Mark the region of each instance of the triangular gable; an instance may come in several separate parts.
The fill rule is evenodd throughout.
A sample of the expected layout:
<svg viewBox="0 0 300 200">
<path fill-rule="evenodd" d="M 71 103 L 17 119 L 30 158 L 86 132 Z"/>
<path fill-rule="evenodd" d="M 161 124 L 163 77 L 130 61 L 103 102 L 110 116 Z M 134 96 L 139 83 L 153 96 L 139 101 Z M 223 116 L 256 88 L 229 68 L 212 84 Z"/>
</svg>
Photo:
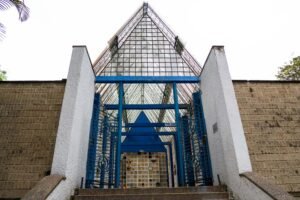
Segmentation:
<svg viewBox="0 0 300 200">
<path fill-rule="evenodd" d="M 201 71 L 201 67 L 184 47 L 178 38 L 164 23 L 147 3 L 145 3 L 135 14 L 117 33 L 109 43 L 110 43 L 109 47 L 102 53 L 94 64 L 94 70 L 96 75 L 145 76 L 182 76 L 199 75 Z"/>
<path fill-rule="evenodd" d="M 128 76 L 189 76 L 196 75 L 191 70 L 187 63 L 183 60 L 180 54 L 176 50 L 151 19 L 151 18 L 145 15 L 133 30 L 122 46 L 118 49 L 111 60 L 104 69 L 102 75 L 111 76 L 121 75 Z"/>
<path fill-rule="evenodd" d="M 129 132 L 129 133 L 125 139 L 122 143 L 122 152 L 163 152 L 167 150 L 164 147 L 164 145 L 158 135 L 156 135 L 155 130 L 153 127 L 132 127 Z M 150 124 L 150 120 L 147 117 L 144 112 L 141 112 L 135 122 L 136 123 Z M 144 133 L 149 133 L 149 135 L 143 136 L 139 135 Z"/>
</svg>

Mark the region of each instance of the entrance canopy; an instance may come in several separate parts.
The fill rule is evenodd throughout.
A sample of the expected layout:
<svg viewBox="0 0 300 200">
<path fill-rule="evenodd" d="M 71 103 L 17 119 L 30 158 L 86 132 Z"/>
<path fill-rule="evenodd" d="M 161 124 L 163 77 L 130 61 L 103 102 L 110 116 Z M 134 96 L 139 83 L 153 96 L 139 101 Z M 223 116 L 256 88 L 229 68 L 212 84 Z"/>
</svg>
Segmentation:
<svg viewBox="0 0 300 200">
<path fill-rule="evenodd" d="M 173 168 L 177 171 L 178 186 L 201 184 L 206 185 L 211 185 L 211 177 L 210 162 L 205 125 L 199 88 L 201 67 L 188 52 L 178 37 L 172 32 L 147 3 L 143 5 L 115 35 L 109 42 L 109 45 L 94 63 L 93 68 L 96 75 L 96 93 L 94 102 L 93 123 L 91 130 L 87 177 L 87 185 L 93 185 L 98 176 L 96 168 L 100 170 L 100 187 L 104 188 L 104 183 L 107 179 L 108 186 L 120 187 L 121 154 L 125 152 L 165 152 L 172 179 L 172 186 L 174 186 Z M 176 164 L 173 164 L 173 151 L 175 156 Z"/>
<path fill-rule="evenodd" d="M 123 101 L 124 107 L 122 117 L 122 121 L 123 125 L 122 132 L 128 132 L 132 127 L 125 127 L 125 124 L 134 123 L 142 111 L 151 123 L 174 123 L 175 119 L 174 107 L 168 108 L 168 104 L 174 104 L 171 83 L 145 83 L 145 81 L 151 77 L 179 77 L 199 77 L 201 70 L 200 66 L 184 47 L 182 43 L 176 35 L 172 32 L 147 3 L 143 5 L 114 36 L 109 42 L 109 46 L 104 50 L 94 64 L 93 68 L 96 75 L 102 77 L 137 77 L 137 83 L 129 84 L 124 83 L 124 92 Z M 117 118 L 118 109 L 112 109 L 118 105 L 118 84 L 114 83 L 102 83 L 96 85 L 97 93 L 100 93 L 102 103 L 108 116 Z M 177 85 L 179 106 L 181 108 L 190 103 L 192 97 L 192 93 L 198 90 L 199 83 L 195 83 L 189 84 L 183 83 Z M 156 127 L 156 131 L 168 132 L 176 131 L 176 127 Z M 168 142 L 173 137 L 169 135 L 159 135 L 163 142 Z M 187 110 L 186 107 L 180 111 L 182 116 Z M 134 105 L 148 105 L 144 107 L 134 107 Z M 146 109 L 151 103 L 152 109 Z M 129 110 L 125 105 L 132 106 Z M 157 107 L 154 105 L 166 105 Z M 123 141 L 127 137 L 123 135 Z"/>
</svg>

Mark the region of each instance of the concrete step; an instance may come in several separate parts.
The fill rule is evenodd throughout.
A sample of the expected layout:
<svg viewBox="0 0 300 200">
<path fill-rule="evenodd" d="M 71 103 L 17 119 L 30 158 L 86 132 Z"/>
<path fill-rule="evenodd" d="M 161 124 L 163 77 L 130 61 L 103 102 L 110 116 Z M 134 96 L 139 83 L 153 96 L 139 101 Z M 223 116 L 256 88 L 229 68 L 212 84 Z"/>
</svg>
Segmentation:
<svg viewBox="0 0 300 200">
<path fill-rule="evenodd" d="M 97 188 L 93 189 L 77 189 L 74 194 L 81 195 L 97 195 L 106 194 L 104 195 L 111 194 L 146 194 L 144 193 L 151 194 L 156 193 L 160 194 L 167 193 L 181 193 L 202 192 L 222 192 L 226 191 L 226 187 L 212 186 L 203 186 L 199 187 L 188 187 L 168 188 L 140 188 L 120 189 L 101 189 Z"/>
<path fill-rule="evenodd" d="M 72 198 L 75 200 L 136 200 L 183 200 L 181 199 L 188 200 L 206 200 L 210 199 L 219 200 L 228 200 L 229 196 L 224 187 L 214 187 L 210 186 L 208 187 L 193 187 L 183 188 L 185 187 L 179 188 L 150 188 L 128 189 L 84 189 L 76 190 L 76 195 Z"/>
<path fill-rule="evenodd" d="M 210 192 L 206 193 L 178 193 L 172 194 L 174 193 L 166 194 L 168 193 L 162 194 L 122 194 L 98 195 L 95 196 L 91 195 L 83 196 L 82 195 L 74 196 L 74 200 L 183 200 L 181 199 L 188 200 L 206 200 L 210 199 L 219 200 L 228 200 L 228 193 L 222 192 Z"/>
</svg>

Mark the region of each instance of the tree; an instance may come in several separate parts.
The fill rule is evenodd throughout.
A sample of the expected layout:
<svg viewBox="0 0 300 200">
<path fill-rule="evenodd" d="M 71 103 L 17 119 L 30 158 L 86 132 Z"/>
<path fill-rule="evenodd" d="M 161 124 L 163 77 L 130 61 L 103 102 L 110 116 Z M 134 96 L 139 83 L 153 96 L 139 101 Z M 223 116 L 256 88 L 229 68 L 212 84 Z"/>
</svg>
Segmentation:
<svg viewBox="0 0 300 200">
<path fill-rule="evenodd" d="M 6 75 L 6 71 L 0 69 L 0 81 L 6 80 L 7 79 Z"/>
<path fill-rule="evenodd" d="M 26 21 L 28 19 L 29 15 L 29 8 L 25 5 L 24 0 L 0 0 L 0 10 L 6 10 L 12 7 L 15 7 L 17 10 L 19 14 L 19 18 L 21 22 Z M 5 36 L 6 30 L 5 32 L 5 27 L 0 21 L 0 39 L 1 39 Z"/>
<path fill-rule="evenodd" d="M 281 67 L 279 67 L 279 71 L 277 75 L 276 74 L 277 79 L 282 80 L 300 80 L 300 56 L 296 56 L 298 57 L 294 57 L 289 63 L 289 64 L 284 65 Z"/>
</svg>

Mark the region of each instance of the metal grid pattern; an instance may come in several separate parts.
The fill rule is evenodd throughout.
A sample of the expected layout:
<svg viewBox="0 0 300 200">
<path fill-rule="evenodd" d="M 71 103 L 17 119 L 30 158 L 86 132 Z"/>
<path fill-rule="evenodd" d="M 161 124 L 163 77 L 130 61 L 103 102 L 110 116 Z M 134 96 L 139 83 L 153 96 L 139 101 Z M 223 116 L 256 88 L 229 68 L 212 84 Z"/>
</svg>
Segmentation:
<svg viewBox="0 0 300 200">
<path fill-rule="evenodd" d="M 199 76 L 201 71 L 200 66 L 184 47 L 176 35 L 172 32 L 147 3 L 143 5 L 114 36 L 109 43 L 109 47 L 105 49 L 96 61 L 93 67 L 94 71 L 97 76 L 142 76 L 146 78 L 150 76 L 186 76 Z M 195 98 L 196 91 L 199 91 L 199 84 L 178 84 L 172 87 L 172 84 L 148 84 L 144 83 L 134 84 L 121 83 L 120 85 L 124 88 L 124 93 L 119 91 L 119 84 L 96 84 L 96 93 L 101 96 L 101 106 L 103 109 L 103 104 L 119 104 L 119 95 L 121 95 L 123 104 L 188 104 L 193 107 L 175 113 L 174 109 L 167 110 L 161 109 L 143 110 L 150 122 L 155 123 L 179 123 L 178 127 L 157 127 L 156 132 L 174 132 L 177 130 L 181 131 L 182 137 L 176 140 L 181 142 L 185 152 L 184 157 L 178 160 L 184 160 L 187 167 L 186 171 L 182 172 L 187 180 L 186 182 L 190 185 L 198 184 L 203 185 L 207 185 L 211 184 L 211 176 L 209 155 L 208 148 L 206 141 L 206 136 L 204 120 L 202 115 L 203 111 L 201 105 L 201 98 Z M 91 175 L 95 182 L 99 181 L 99 187 L 112 187 L 114 178 L 118 177 L 117 169 L 113 161 L 117 156 L 116 139 L 112 132 L 117 132 L 116 120 L 118 116 L 118 110 L 108 109 L 101 111 L 100 116 L 107 116 L 110 123 L 105 122 L 103 127 L 97 127 L 100 131 L 97 146 L 93 146 L 97 155 L 94 161 L 96 169 L 95 173 Z M 122 132 L 128 132 L 130 128 L 123 126 L 126 124 L 135 122 L 142 110 L 123 110 L 122 119 L 117 121 L 123 124 Z M 175 138 L 171 135 L 160 136 L 162 141 L 174 145 Z M 179 116 L 190 116 L 185 119 L 185 125 Z M 123 142 L 126 136 L 122 136 L 121 141 Z M 192 109 L 198 113 L 193 115 Z M 174 93 L 173 89 L 178 92 Z"/>
<path fill-rule="evenodd" d="M 189 76 L 194 75 L 187 63 L 186 63 L 176 51 L 172 45 L 155 24 L 150 17 L 146 16 L 142 18 L 142 19 L 128 37 L 124 43 L 113 57 L 101 74 L 107 76 L 112 75 L 135 76 Z"/>
<path fill-rule="evenodd" d="M 172 47 L 175 47 L 176 41 L 176 36 L 171 30 L 149 5 L 145 2 L 142 7 L 140 7 L 132 17 L 126 22 L 109 42 L 110 46 L 116 41 L 117 50 L 122 46 L 132 32 L 136 27 L 138 23 L 146 18 L 150 19 L 169 42 Z M 93 67 L 96 75 L 101 75 L 103 71 L 107 66 L 108 62 L 114 57 L 114 52 L 110 52 L 111 48 L 107 47 L 99 56 L 94 63 Z M 198 62 L 194 59 L 188 51 L 183 47 L 181 54 L 182 59 L 186 62 L 195 75 L 200 75 L 202 69 Z"/>
<path fill-rule="evenodd" d="M 93 66 L 96 76 L 146 76 L 176 76 L 198 76 L 201 71 L 201 67 L 192 57 L 184 47 L 180 53 L 176 47 L 176 36 L 167 25 L 163 22 L 149 5 L 144 3 L 119 31 L 115 35 L 109 42 L 110 47 L 106 48 L 96 61 Z M 173 96 L 173 92 L 171 88 L 168 89 L 168 84 L 124 84 L 124 104 L 169 104 L 174 103 Z M 101 94 L 102 104 L 118 104 L 118 84 L 96 84 L 96 92 Z M 175 114 L 173 110 L 146 110 L 144 111 L 151 122 L 160 122 L 171 123 L 175 121 Z M 179 84 L 177 85 L 179 103 L 187 103 L 191 102 L 192 93 L 199 89 L 199 84 Z M 136 119 L 141 111 L 139 110 L 125 110 L 123 113 L 123 123 L 133 123 Z M 174 127 L 160 127 L 157 131 L 174 131 Z M 107 115 L 117 117 L 117 110 L 108 110 Z M 160 136 L 163 142 L 167 142 L 171 140 L 172 136 Z M 124 127 L 122 131 L 126 131 Z M 181 109 L 181 114 L 184 114 Z"/>
<path fill-rule="evenodd" d="M 165 24 L 163 20 L 161 20 L 155 11 L 149 6 L 148 7 L 148 12 L 147 12 L 150 17 L 172 44 L 174 47 L 175 43 L 175 40 L 176 36 L 170 28 Z M 184 48 L 181 54 L 182 58 L 186 61 L 195 75 L 200 75 L 202 69 L 200 65 L 187 50 L 187 49 Z"/>
</svg>

